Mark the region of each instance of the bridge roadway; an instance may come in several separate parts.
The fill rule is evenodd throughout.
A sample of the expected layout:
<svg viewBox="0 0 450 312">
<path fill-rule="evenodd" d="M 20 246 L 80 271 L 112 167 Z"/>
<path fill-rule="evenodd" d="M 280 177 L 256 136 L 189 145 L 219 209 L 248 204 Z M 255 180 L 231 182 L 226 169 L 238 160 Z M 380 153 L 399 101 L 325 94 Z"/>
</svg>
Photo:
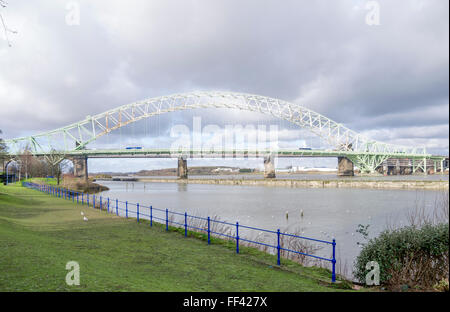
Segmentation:
<svg viewBox="0 0 450 312">
<path fill-rule="evenodd" d="M 83 149 L 69 152 L 65 154 L 65 158 L 72 160 L 74 164 L 74 175 L 81 177 L 87 177 L 88 173 L 87 168 L 87 158 L 178 158 L 178 176 L 181 178 L 187 178 L 187 158 L 264 158 L 264 176 L 267 178 L 275 178 L 275 172 L 274 157 L 288 158 L 309 157 L 336 157 L 338 160 L 338 175 L 343 176 L 350 176 L 354 175 L 354 165 L 352 161 L 356 157 L 366 157 L 376 159 L 376 162 L 380 164 L 378 172 L 386 174 L 396 172 L 396 174 L 405 173 L 401 168 L 408 167 L 409 172 L 414 173 L 418 170 L 425 173 L 434 168 L 434 172 L 440 170 L 443 174 L 444 162 L 445 158 L 441 156 L 435 156 L 428 154 L 387 153 L 382 155 L 369 152 L 365 153 L 350 151 L 326 150 L 317 150 L 313 149 L 309 150 L 289 150 L 281 149 L 273 151 L 267 150 L 227 150 L 215 151 L 197 150 L 175 151 L 168 149 L 119 149 L 109 150 Z"/>
<path fill-rule="evenodd" d="M 252 158 L 265 157 L 270 155 L 280 157 L 344 157 L 360 155 L 379 155 L 379 153 L 372 153 L 368 152 L 364 153 L 351 151 L 325 150 L 319 150 L 315 149 L 307 150 L 296 150 L 280 149 L 272 151 L 268 150 L 223 150 L 217 151 L 199 150 L 175 151 L 168 149 L 107 149 L 103 150 L 99 149 L 86 149 L 68 152 L 64 155 L 71 157 L 86 156 L 90 158 L 170 158 L 177 158 L 181 156 L 189 158 L 243 158 Z M 445 157 L 439 156 L 435 156 L 428 154 L 384 153 L 390 158 L 402 158 L 422 160 L 425 158 L 439 161 Z M 41 155 L 37 153 L 36 156 L 44 156 L 45 154 Z"/>
</svg>

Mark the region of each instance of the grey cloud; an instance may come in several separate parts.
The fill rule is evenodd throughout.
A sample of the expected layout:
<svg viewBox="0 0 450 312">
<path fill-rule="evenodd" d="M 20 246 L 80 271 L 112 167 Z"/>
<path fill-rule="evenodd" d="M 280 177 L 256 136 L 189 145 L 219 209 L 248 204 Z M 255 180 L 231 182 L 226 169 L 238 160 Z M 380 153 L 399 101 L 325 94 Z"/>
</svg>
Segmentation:
<svg viewBox="0 0 450 312">
<path fill-rule="evenodd" d="M 409 144 L 429 144 L 437 148 L 448 135 L 436 130 L 448 125 L 449 64 L 448 59 L 448 1 L 380 1 L 381 26 L 365 25 L 365 1 L 269 1 L 126 1 L 80 1 L 80 26 L 66 26 L 65 21 L 65 3 L 45 0 L 29 2 L 23 0 L 10 3 L 7 11 L 9 24 L 20 32 L 12 38 L 13 47 L 9 49 L 0 38 L 0 108 L 3 119 L 0 126 L 6 138 L 54 129 L 118 106 L 151 97 L 196 90 L 227 90 L 260 94 L 302 104 L 358 131 L 374 135 L 373 139 L 403 142 Z M 164 143 L 173 124 L 180 123 L 190 125 L 195 112 L 167 114 L 147 123 L 125 128 L 111 135 L 111 141 L 121 136 L 131 142 L 143 137 L 153 137 L 155 142 Z M 203 125 L 280 123 L 274 119 L 257 114 L 199 110 Z M 290 130 L 283 142 L 296 144 L 307 135 L 299 134 L 283 122 L 279 127 Z M 439 151 L 448 154 L 448 144 Z"/>
</svg>

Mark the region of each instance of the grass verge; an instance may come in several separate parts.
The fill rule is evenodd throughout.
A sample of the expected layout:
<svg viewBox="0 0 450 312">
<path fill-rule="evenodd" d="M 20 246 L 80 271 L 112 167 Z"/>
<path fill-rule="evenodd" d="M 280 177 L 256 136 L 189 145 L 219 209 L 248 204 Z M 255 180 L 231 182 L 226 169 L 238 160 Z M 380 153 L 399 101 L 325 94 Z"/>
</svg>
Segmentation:
<svg viewBox="0 0 450 312">
<path fill-rule="evenodd" d="M 0 291 L 208 291 L 343 291 L 343 285 L 329 285 L 330 271 L 319 268 L 306 268 L 285 259 L 281 267 L 276 266 L 274 257 L 252 248 L 242 248 L 240 255 L 236 254 L 232 243 L 215 239 L 211 245 L 206 244 L 203 236 L 193 233 L 186 238 L 173 228 L 167 232 L 163 226 L 157 224 L 150 228 L 148 221 L 142 221 L 138 224 L 135 219 L 121 218 L 93 208 L 79 205 L 16 185 L 0 186 Z M 80 286 L 68 286 L 65 282 L 67 261 L 77 261 L 80 266 Z M 88 217 L 89 221 L 83 221 L 81 210 Z"/>
</svg>

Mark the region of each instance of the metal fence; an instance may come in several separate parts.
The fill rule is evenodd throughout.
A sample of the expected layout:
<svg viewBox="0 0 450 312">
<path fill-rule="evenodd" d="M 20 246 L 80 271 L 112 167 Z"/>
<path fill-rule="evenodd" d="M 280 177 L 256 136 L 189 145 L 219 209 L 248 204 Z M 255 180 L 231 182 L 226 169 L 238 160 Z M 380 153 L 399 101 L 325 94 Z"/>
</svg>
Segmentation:
<svg viewBox="0 0 450 312">
<path fill-rule="evenodd" d="M 83 205 L 91 206 L 120 216 L 129 217 L 135 217 L 139 223 L 141 217 L 150 221 L 150 227 L 155 222 L 165 225 L 166 232 L 170 226 L 176 227 L 184 229 L 184 235 L 187 236 L 189 230 L 199 231 L 207 234 L 207 240 L 209 245 L 211 242 L 211 236 L 224 237 L 227 239 L 234 240 L 236 245 L 236 253 L 239 253 L 240 242 L 242 241 L 267 247 L 274 250 L 277 256 L 277 265 L 281 265 L 281 252 L 292 253 L 325 261 L 330 262 L 332 266 L 332 283 L 336 281 L 336 240 L 328 241 L 281 232 L 279 228 L 275 231 L 243 225 L 238 222 L 232 223 L 207 217 L 201 217 L 173 211 L 166 209 L 161 209 L 151 206 L 146 206 L 116 199 L 112 200 L 109 197 L 105 198 L 81 192 L 76 192 L 68 189 L 27 182 L 22 182 L 23 186 L 36 190 Z M 281 241 L 283 237 L 287 237 L 305 240 L 327 245 L 331 245 L 332 253 L 332 258 L 327 258 L 298 251 L 283 247 Z M 242 230 L 257 231 L 273 235 L 274 243 L 255 241 L 243 236 L 238 235 Z M 216 230 L 218 224 L 232 228 L 234 231 L 222 232 Z M 203 222 L 204 226 L 198 225 Z"/>
</svg>

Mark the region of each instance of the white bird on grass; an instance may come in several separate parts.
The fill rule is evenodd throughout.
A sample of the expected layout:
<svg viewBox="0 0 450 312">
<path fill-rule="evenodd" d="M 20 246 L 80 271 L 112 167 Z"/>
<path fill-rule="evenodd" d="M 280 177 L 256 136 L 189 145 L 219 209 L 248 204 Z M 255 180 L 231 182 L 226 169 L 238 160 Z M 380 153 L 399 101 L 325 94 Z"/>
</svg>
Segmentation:
<svg viewBox="0 0 450 312">
<path fill-rule="evenodd" d="M 85 212 L 81 211 L 81 215 L 84 216 L 84 213 Z"/>
<path fill-rule="evenodd" d="M 84 221 L 88 221 L 88 219 L 85 215 L 83 218 Z"/>
</svg>

